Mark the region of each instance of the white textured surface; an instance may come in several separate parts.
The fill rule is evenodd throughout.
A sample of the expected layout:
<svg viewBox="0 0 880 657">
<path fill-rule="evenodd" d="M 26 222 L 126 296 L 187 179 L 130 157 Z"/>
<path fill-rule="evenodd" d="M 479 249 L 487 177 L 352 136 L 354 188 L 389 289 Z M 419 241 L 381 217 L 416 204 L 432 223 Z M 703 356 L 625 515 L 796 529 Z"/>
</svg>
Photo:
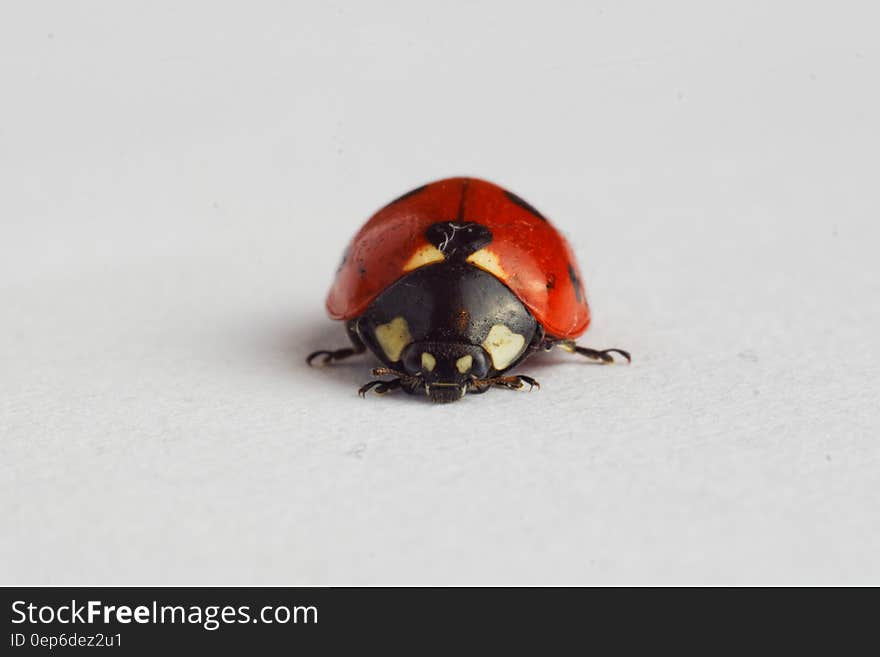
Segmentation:
<svg viewBox="0 0 880 657">
<path fill-rule="evenodd" d="M 880 49 L 872 4 L 829 3 L 819 12 L 798 3 L 723 3 L 525 3 L 384 3 L 371 9 L 356 3 L 190 3 L 34 3 L 4 9 L 0 25 L 0 501 L 0 583 L 880 583 L 880 193 L 878 187 Z M 345 345 L 342 329 L 325 319 L 321 303 L 345 242 L 373 209 L 419 183 L 459 173 L 489 178 L 527 197 L 568 233 L 581 260 L 595 316 L 584 344 L 632 349 L 632 367 L 595 367 L 560 353 L 523 367 L 544 385 L 533 394 L 500 391 L 437 408 L 405 396 L 360 400 L 354 390 L 370 377 L 364 359 L 322 371 L 307 371 L 301 360 L 313 348 Z"/>
</svg>

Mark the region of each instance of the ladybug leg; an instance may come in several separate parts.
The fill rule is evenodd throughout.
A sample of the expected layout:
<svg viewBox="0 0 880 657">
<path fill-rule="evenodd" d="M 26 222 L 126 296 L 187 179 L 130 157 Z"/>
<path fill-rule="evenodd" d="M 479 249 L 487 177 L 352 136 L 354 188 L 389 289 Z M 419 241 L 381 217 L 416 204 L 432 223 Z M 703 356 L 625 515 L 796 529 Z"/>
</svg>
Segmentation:
<svg viewBox="0 0 880 657">
<path fill-rule="evenodd" d="M 401 372 L 384 367 L 378 367 L 371 370 L 373 376 L 396 376 L 404 379 L 407 375 Z"/>
<path fill-rule="evenodd" d="M 624 358 L 629 364 L 631 361 L 631 356 L 629 352 L 621 349 L 613 348 L 602 350 L 596 350 L 579 346 L 572 340 L 560 340 L 558 341 L 548 341 L 545 347 L 548 350 L 555 346 L 560 348 L 570 353 L 576 353 L 584 356 L 591 360 L 605 364 L 609 364 L 616 361 L 611 354 L 617 354 Z"/>
<path fill-rule="evenodd" d="M 313 360 L 320 357 L 319 365 L 325 365 L 365 352 L 363 345 L 359 348 L 352 347 L 333 350 L 320 350 L 313 352 L 307 357 L 306 361 L 309 366 L 313 366 Z"/>
<path fill-rule="evenodd" d="M 392 390 L 400 388 L 402 384 L 401 378 L 386 381 L 376 380 L 368 382 L 358 390 L 358 394 L 364 398 L 370 390 L 374 390 L 377 394 L 384 394 Z"/>
<path fill-rule="evenodd" d="M 306 361 L 309 366 L 313 366 L 313 360 L 320 358 L 319 365 L 326 365 L 339 361 L 354 355 L 364 353 L 366 349 L 358 334 L 357 329 L 356 321 L 351 321 L 346 324 L 346 330 L 353 347 L 351 347 L 334 350 L 319 350 L 312 353 L 307 357 Z"/>
<path fill-rule="evenodd" d="M 396 376 L 397 378 L 385 381 L 379 380 L 370 381 L 359 389 L 359 394 L 364 398 L 367 392 L 373 390 L 378 394 L 384 394 L 389 391 L 405 387 L 407 391 L 411 391 L 414 387 L 420 386 L 420 380 L 416 377 L 384 367 L 377 367 L 372 370 L 373 376 Z"/>
<path fill-rule="evenodd" d="M 510 376 L 502 376 L 483 379 L 474 379 L 469 388 L 469 392 L 478 393 L 483 393 L 491 387 L 496 386 L 514 390 L 519 390 L 523 388 L 525 384 L 529 385 L 530 392 L 534 388 L 540 388 L 540 384 L 534 379 L 525 375 L 512 375 Z"/>
<path fill-rule="evenodd" d="M 489 390 L 493 385 L 486 380 L 474 379 L 469 383 L 467 391 L 470 394 L 480 394 L 484 393 Z"/>
<path fill-rule="evenodd" d="M 534 388 L 540 388 L 540 384 L 534 379 L 525 375 L 511 375 L 513 376 L 497 377 L 495 378 L 494 385 L 510 389 L 517 390 L 524 388 L 524 384 L 528 384 L 530 392 Z"/>
</svg>

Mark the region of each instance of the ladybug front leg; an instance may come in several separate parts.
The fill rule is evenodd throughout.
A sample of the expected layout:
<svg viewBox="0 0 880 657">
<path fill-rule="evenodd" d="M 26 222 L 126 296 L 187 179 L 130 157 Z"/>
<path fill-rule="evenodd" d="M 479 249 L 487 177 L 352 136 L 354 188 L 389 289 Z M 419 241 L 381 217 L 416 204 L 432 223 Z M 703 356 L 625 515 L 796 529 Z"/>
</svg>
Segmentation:
<svg viewBox="0 0 880 657">
<path fill-rule="evenodd" d="M 402 382 L 399 378 L 386 381 L 378 380 L 370 381 L 358 390 L 358 394 L 362 397 L 366 397 L 366 395 L 370 390 L 374 390 L 378 394 L 384 394 L 392 390 L 398 389 L 402 386 Z"/>
<path fill-rule="evenodd" d="M 534 379 L 525 375 L 511 375 L 509 376 L 501 376 L 484 379 L 475 379 L 470 382 L 469 392 L 478 394 L 486 391 L 491 387 L 496 386 L 514 390 L 521 390 L 527 383 L 530 391 L 534 388 L 540 388 L 540 384 Z"/>
<path fill-rule="evenodd" d="M 591 360 L 605 364 L 609 364 L 615 362 L 614 358 L 611 354 L 617 354 L 625 358 L 629 364 L 631 361 L 631 356 L 628 351 L 616 348 L 611 348 L 603 350 L 597 350 L 580 346 L 576 344 L 573 340 L 561 340 L 547 339 L 544 344 L 544 349 L 549 350 L 554 347 L 558 347 L 570 353 L 576 353 L 584 356 Z"/>
<path fill-rule="evenodd" d="M 358 393 L 364 398 L 369 390 L 373 390 L 378 394 L 383 394 L 396 389 L 403 388 L 408 392 L 412 393 L 414 389 L 420 388 L 423 384 L 421 380 L 417 377 L 411 376 L 403 372 L 384 367 L 379 367 L 372 370 L 373 376 L 396 376 L 397 378 L 385 381 L 381 380 L 370 381 L 359 389 Z"/>
</svg>

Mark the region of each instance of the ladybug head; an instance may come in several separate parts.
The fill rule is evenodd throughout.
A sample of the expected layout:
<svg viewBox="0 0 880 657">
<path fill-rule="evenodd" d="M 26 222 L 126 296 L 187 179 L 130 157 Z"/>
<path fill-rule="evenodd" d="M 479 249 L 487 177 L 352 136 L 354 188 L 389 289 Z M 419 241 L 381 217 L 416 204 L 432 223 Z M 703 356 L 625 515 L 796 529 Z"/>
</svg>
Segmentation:
<svg viewBox="0 0 880 657">
<path fill-rule="evenodd" d="M 446 403 L 458 400 L 466 394 L 470 382 L 476 378 L 483 378 L 488 374 L 489 366 L 485 351 L 479 346 L 464 343 L 448 342 L 413 342 L 402 353 L 402 365 L 407 374 L 423 383 L 426 395 L 434 402 Z"/>
</svg>

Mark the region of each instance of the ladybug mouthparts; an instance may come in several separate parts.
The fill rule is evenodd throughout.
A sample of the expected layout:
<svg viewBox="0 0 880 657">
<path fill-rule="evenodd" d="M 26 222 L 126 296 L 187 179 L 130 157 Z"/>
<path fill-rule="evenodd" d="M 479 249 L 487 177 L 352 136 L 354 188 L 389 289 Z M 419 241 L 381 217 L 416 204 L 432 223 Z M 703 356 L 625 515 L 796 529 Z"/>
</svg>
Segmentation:
<svg viewBox="0 0 880 657">
<path fill-rule="evenodd" d="M 426 394 L 431 401 L 435 403 L 450 403 L 458 400 L 464 397 L 468 388 L 467 384 L 461 384 L 451 383 L 445 384 L 443 383 L 425 384 Z"/>
</svg>

